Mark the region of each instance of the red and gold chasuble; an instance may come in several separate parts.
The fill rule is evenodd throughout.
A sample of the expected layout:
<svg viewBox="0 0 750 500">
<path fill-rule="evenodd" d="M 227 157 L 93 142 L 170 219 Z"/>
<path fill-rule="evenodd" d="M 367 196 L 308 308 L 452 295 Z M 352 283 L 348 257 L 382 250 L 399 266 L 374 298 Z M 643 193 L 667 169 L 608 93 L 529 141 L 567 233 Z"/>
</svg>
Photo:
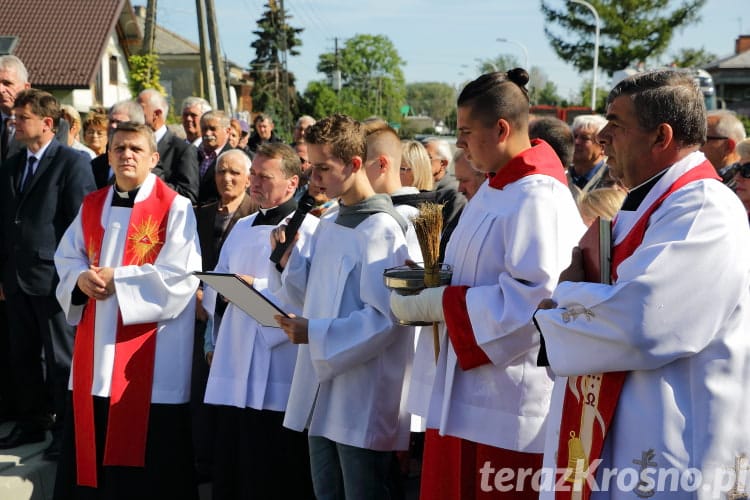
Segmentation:
<svg viewBox="0 0 750 500">
<path fill-rule="evenodd" d="M 558 471 L 564 471 L 566 488 L 556 490 L 556 499 L 587 500 L 591 494 L 591 482 L 594 478 L 596 465 L 595 461 L 600 458 L 605 439 L 615 412 L 619 397 L 628 372 L 609 372 L 569 377 L 565 391 L 559 437 L 557 461 Z M 706 161 L 681 175 L 645 212 L 621 242 L 613 247 L 611 271 L 612 282 L 616 281 L 618 265 L 632 255 L 642 242 L 651 216 L 662 204 L 664 200 L 674 192 L 694 181 L 704 179 L 720 179 L 710 162 Z"/>
<path fill-rule="evenodd" d="M 157 323 L 122 325 L 122 315 L 118 313 L 115 352 L 111 383 L 109 411 L 103 465 L 144 467 L 155 355 Z M 73 382 L 73 398 L 77 475 L 78 485 L 97 487 L 97 465 L 93 399 L 91 393 L 93 379 L 96 300 L 89 298 L 77 329 L 74 347 Z M 130 217 L 122 260 L 122 266 L 153 264 L 164 244 L 170 207 L 177 193 L 157 177 L 148 198 L 134 204 Z M 100 219 L 110 189 L 102 189 L 88 195 L 83 202 L 81 210 L 81 223 L 90 265 L 98 267 L 104 232 Z"/>
</svg>

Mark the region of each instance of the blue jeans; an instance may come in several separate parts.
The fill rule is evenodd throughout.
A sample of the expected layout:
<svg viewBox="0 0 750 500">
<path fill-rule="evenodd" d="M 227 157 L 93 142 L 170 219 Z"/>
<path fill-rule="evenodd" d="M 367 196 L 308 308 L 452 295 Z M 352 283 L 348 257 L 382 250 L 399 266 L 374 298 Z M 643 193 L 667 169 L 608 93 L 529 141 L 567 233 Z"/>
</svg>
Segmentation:
<svg viewBox="0 0 750 500">
<path fill-rule="evenodd" d="M 368 500 L 386 500 L 392 497 L 389 476 L 389 470 L 394 452 L 372 450 L 340 444 L 320 436 L 310 436 L 308 439 L 314 492 L 318 500 Z"/>
</svg>

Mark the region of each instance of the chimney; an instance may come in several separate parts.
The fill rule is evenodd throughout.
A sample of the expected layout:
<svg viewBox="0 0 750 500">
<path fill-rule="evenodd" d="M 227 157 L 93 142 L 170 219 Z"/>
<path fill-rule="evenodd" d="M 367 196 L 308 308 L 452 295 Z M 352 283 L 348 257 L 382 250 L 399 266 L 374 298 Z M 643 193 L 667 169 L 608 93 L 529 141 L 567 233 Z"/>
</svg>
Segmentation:
<svg viewBox="0 0 750 500">
<path fill-rule="evenodd" d="M 137 18 L 141 19 L 145 19 L 146 15 L 146 7 L 141 5 L 136 5 L 138 6 L 134 6 L 134 11 Z"/>
<path fill-rule="evenodd" d="M 741 35 L 736 39 L 735 50 L 735 54 L 739 54 L 744 52 L 750 50 L 750 35 Z"/>
</svg>

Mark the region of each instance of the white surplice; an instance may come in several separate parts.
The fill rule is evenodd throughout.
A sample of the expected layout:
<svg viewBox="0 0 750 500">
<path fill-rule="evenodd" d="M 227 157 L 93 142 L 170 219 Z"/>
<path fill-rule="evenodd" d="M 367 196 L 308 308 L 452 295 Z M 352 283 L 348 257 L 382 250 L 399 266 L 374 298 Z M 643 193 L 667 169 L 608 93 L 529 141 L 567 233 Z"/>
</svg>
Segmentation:
<svg viewBox="0 0 750 500">
<path fill-rule="evenodd" d="M 748 426 L 750 411 L 750 260 L 747 255 L 750 239 L 746 212 L 734 193 L 716 180 L 694 181 L 671 194 L 651 216 L 642 244 L 617 268 L 618 278 L 614 285 L 562 282 L 552 296 L 560 308 L 536 312 L 536 317 L 544 336 L 551 368 L 557 375 L 545 450 L 545 468 L 555 468 L 564 387 L 568 376 L 614 371 L 628 371 L 597 472 L 597 484 L 606 491 L 593 491 L 592 499 L 631 499 L 637 496 L 659 498 L 724 498 L 734 479 L 735 458 L 750 454 Z M 612 233 L 615 244 L 621 241 L 641 216 L 678 177 L 704 160 L 703 153 L 694 153 L 669 168 L 634 212 L 619 211 Z M 703 477 L 695 492 L 687 475 L 692 469 Z M 603 471 L 620 470 L 605 486 L 602 480 Z M 629 479 L 643 472 L 646 482 L 639 485 Z M 668 474 L 676 474 L 675 491 L 667 491 L 673 483 Z M 746 459 L 739 470 L 747 479 L 747 463 Z M 541 497 L 553 499 L 554 494 L 548 490 Z M 661 476 L 666 487 L 657 486 Z"/>
<path fill-rule="evenodd" d="M 285 411 L 287 403 L 298 347 L 290 342 L 286 334 L 279 328 L 262 326 L 231 302 L 224 312 L 215 340 L 215 349 L 207 384 L 205 398 L 206 403 L 264 410 Z M 258 213 L 239 220 L 229 234 L 222 248 L 215 272 L 250 275 L 254 277 L 253 287 L 286 312 L 300 315 L 301 308 L 275 297 L 268 289 L 270 245 L 270 233 L 277 226 L 267 225 L 252 225 Z M 308 214 L 299 230 L 299 240 L 294 244 L 301 255 L 309 256 L 310 240 L 319 220 Z M 207 285 L 204 289 L 203 305 L 210 314 L 214 314 L 217 293 Z"/>
<path fill-rule="evenodd" d="M 390 311 L 389 292 L 383 281 L 383 270 L 403 264 L 408 255 L 403 231 L 391 215 L 381 212 L 369 216 L 355 228 L 344 227 L 329 219 L 322 220 L 313 238 L 312 257 L 308 261 L 295 250 L 283 274 L 272 273 L 270 288 L 278 295 L 304 304 L 303 316 L 308 318 L 309 344 L 300 344 L 284 425 L 295 430 L 308 428 L 310 436 L 322 436 L 338 443 L 380 451 L 408 448 L 409 416 L 405 408 L 405 371 L 413 356 L 413 336 L 410 328 L 398 326 Z"/>
<path fill-rule="evenodd" d="M 118 311 L 125 325 L 143 323 L 157 322 L 156 347 L 151 402 L 179 404 L 189 401 L 195 310 L 195 292 L 199 282 L 191 273 L 201 269 L 200 248 L 193 209 L 189 200 L 179 195 L 175 197 L 170 208 L 166 230 L 166 241 L 153 264 L 121 266 L 131 208 L 111 207 L 112 188 L 111 187 L 101 215 L 101 224 L 105 228 L 99 266 L 114 268 L 115 294 L 97 302 L 95 323 L 92 396 L 109 397 L 115 350 Z M 55 254 L 55 263 L 60 279 L 56 293 L 67 320 L 71 325 L 78 325 L 85 305 L 74 305 L 71 300 L 79 275 L 89 268 L 87 245 L 83 242 L 80 211 L 63 236 Z M 137 193 L 135 204 L 150 195 L 156 177 L 150 173 Z M 72 373 L 76 363 L 74 353 Z"/>
<path fill-rule="evenodd" d="M 550 176 L 537 174 L 524 177 L 497 190 L 485 181 L 464 209 L 446 248 L 445 262 L 453 266 L 452 285 L 469 286 L 466 298 L 469 318 L 476 342 L 491 362 L 465 371 L 459 366 L 454 348 L 445 333 L 441 333 L 441 347 L 434 384 L 428 388 L 410 387 L 413 395 L 418 391 L 425 399 L 415 403 L 428 408 L 427 428 L 438 429 L 439 433 L 509 450 L 531 453 L 542 453 L 552 381 L 546 369 L 537 366 L 539 336 L 530 320 L 538 302 L 550 295 L 562 270 L 569 264 L 572 251 L 585 229 L 567 186 Z M 424 358 L 415 360 L 414 372 L 426 363 L 435 362 Z M 418 352 L 432 354 L 426 349 Z"/>
</svg>

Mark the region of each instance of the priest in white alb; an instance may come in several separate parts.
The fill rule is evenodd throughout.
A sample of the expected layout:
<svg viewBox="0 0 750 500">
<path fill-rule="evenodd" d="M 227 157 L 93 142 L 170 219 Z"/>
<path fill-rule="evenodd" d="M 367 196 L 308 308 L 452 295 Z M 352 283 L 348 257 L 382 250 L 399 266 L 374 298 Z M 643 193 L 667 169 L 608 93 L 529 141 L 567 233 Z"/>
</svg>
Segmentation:
<svg viewBox="0 0 750 500">
<path fill-rule="evenodd" d="M 199 281 L 191 274 L 202 266 L 192 205 L 150 172 L 159 160 L 153 133 L 145 126 L 121 122 L 112 135 L 108 158 L 116 176 L 114 185 L 87 195 L 75 220 L 64 234 L 54 258 L 61 279 L 56 294 L 69 323 L 77 325 L 71 378 L 72 404 L 56 478 L 55 499 L 82 498 L 198 499 L 193 472 L 188 404 L 193 343 L 194 295 Z"/>
</svg>

